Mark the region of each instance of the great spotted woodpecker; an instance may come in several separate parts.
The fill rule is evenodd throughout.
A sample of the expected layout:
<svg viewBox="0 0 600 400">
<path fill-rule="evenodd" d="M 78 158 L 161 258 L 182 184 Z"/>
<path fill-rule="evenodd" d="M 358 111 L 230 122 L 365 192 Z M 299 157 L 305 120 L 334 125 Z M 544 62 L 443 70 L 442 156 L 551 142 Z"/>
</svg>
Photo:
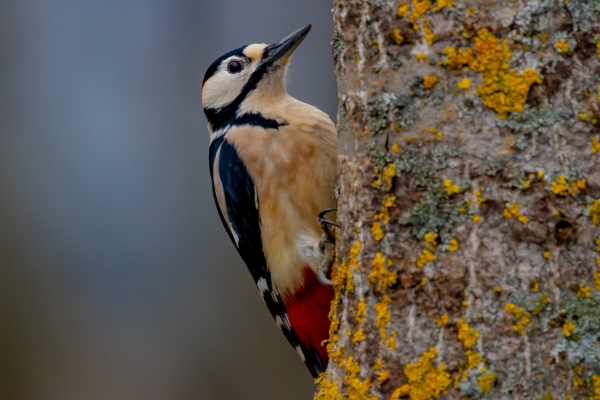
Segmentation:
<svg viewBox="0 0 600 400">
<path fill-rule="evenodd" d="M 333 259 L 333 241 L 330 225 L 336 225 L 323 217 L 336 205 L 334 190 L 336 178 L 337 140 L 335 127 L 327 115 L 316 108 L 295 99 L 286 92 L 286 72 L 292 54 L 312 28 L 310 24 L 272 45 L 260 44 L 247 45 L 226 53 L 211 64 L 205 74 L 202 85 L 202 102 L 210 136 L 209 162 L 214 197 L 221 220 L 251 275 L 271 314 L 289 342 L 297 351 L 315 379 L 327 367 L 328 355 L 322 342 L 328 338 L 329 323 L 328 314 L 333 295 L 327 273 Z"/>
</svg>

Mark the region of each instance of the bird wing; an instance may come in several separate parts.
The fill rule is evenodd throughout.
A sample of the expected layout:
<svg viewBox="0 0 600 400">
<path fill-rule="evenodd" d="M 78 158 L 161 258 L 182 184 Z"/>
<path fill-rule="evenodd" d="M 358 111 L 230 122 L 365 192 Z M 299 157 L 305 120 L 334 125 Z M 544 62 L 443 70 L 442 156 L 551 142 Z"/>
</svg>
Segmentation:
<svg viewBox="0 0 600 400">
<path fill-rule="evenodd" d="M 224 135 L 212 141 L 209 154 L 211 178 L 213 182 L 213 194 L 221 220 L 238 252 L 245 263 L 271 314 L 289 342 L 298 352 L 313 376 L 315 378 L 326 369 L 327 361 L 322 359 L 318 352 L 303 345 L 290 323 L 284 302 L 280 295 L 274 290 L 262 246 L 261 227 L 258 205 L 258 199 L 253 181 L 249 174 L 245 165 L 234 146 L 226 140 Z"/>
</svg>

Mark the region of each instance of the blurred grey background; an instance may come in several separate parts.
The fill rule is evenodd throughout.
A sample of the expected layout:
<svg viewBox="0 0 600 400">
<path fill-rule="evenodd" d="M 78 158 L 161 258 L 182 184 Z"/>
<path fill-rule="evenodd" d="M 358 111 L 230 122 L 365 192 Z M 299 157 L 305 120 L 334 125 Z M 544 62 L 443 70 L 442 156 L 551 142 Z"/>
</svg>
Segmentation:
<svg viewBox="0 0 600 400">
<path fill-rule="evenodd" d="M 1 0 L 0 5 L 0 399 L 162 399 L 167 400 L 190 399 L 310 399 L 314 392 L 313 381 L 300 359 L 279 332 L 220 223 L 212 199 L 207 165 L 208 137 L 200 102 L 200 85 L 205 69 L 220 55 L 243 44 L 276 41 L 309 22 L 314 29 L 297 51 L 292 66 L 289 93 L 335 116 L 336 99 L 330 44 L 332 29 L 330 0 L 185 1 L 153 0 Z"/>
</svg>

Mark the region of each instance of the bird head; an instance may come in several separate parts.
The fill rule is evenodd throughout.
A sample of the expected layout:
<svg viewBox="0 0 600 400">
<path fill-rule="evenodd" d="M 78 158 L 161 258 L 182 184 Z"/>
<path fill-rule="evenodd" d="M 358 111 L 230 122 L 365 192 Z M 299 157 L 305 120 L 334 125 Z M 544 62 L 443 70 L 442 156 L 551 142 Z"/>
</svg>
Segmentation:
<svg viewBox="0 0 600 400">
<path fill-rule="evenodd" d="M 307 25 L 275 43 L 270 45 L 262 44 L 253 44 L 240 47 L 225 54 L 213 62 L 206 71 L 202 84 L 202 104 L 211 132 L 225 126 L 229 122 L 246 113 L 255 113 L 277 102 L 285 93 L 286 70 L 293 52 L 305 38 L 311 29 L 312 25 Z"/>
</svg>

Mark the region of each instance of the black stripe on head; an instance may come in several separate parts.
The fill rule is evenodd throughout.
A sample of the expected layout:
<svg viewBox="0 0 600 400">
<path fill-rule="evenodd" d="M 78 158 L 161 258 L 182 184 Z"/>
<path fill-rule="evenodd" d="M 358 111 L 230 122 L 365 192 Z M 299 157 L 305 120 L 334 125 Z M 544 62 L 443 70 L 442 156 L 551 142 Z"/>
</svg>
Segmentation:
<svg viewBox="0 0 600 400">
<path fill-rule="evenodd" d="M 218 109 L 204 108 L 204 112 L 214 132 L 215 131 L 229 125 L 238 125 L 235 121 L 238 108 L 248 95 L 253 91 L 272 65 L 274 61 L 269 60 L 265 61 L 262 61 L 257 68 L 252 74 L 242 89 L 239 95 L 228 105 Z M 262 59 L 265 60 L 265 56 L 264 52 L 267 48 L 263 51 L 263 55 Z M 263 126 L 263 124 L 255 124 L 258 125 Z M 272 125 L 274 123 L 268 122 Z M 270 121 L 274 120 L 266 120 Z"/>
<path fill-rule="evenodd" d="M 222 61 L 232 56 L 238 56 L 247 60 L 247 58 L 243 52 L 247 45 L 238 48 L 233 50 L 223 55 L 214 61 L 209 67 L 205 73 L 202 83 L 202 87 L 204 86 L 205 82 L 213 76 L 217 70 Z"/>
</svg>

